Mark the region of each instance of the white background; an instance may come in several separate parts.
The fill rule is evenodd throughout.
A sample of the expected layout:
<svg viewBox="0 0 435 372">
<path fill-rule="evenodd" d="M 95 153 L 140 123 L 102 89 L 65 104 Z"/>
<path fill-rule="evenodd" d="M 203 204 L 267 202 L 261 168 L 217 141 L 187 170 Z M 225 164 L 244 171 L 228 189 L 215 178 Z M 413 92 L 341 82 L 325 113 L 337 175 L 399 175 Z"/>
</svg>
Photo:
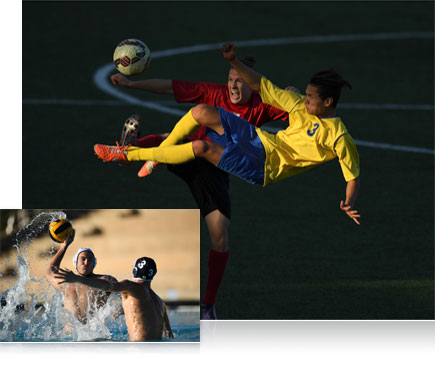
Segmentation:
<svg viewBox="0 0 435 372">
<path fill-rule="evenodd" d="M 0 355 L 3 364 L 6 359 L 13 363 L 8 366 L 18 368 L 26 365 L 34 371 L 69 370 L 85 370 L 130 371 L 310 371 L 358 372 L 389 371 L 432 371 L 434 364 L 433 353 L 435 349 L 435 323 L 430 321 L 373 322 L 369 321 L 327 321 L 201 321 L 201 344 L 93 343 L 80 343 L 0 344 Z"/>
<path fill-rule="evenodd" d="M 22 112 L 21 104 L 22 70 L 22 55 L 21 44 L 22 37 L 21 4 L 18 0 L 14 0 L 9 2 L 2 2 L 0 14 L 0 23 L 2 39 L 0 50 L 1 65 L 0 80 L 0 90 L 1 94 L 0 107 L 0 183 L 1 187 L 0 194 L 0 209 L 6 209 L 21 208 L 21 134 Z"/>
</svg>

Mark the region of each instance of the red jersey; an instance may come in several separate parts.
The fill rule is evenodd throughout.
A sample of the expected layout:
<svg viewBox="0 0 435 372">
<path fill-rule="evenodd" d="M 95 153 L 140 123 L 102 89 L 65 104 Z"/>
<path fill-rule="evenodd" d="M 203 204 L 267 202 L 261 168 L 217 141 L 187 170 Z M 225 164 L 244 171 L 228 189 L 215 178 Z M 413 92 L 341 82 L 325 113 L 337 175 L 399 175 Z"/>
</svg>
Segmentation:
<svg viewBox="0 0 435 372">
<path fill-rule="evenodd" d="M 233 104 L 230 99 L 227 85 L 214 83 L 198 82 L 188 82 L 172 80 L 173 93 L 176 101 L 178 102 L 203 103 L 222 108 L 240 117 L 245 119 L 258 128 L 264 123 L 276 120 L 288 121 L 288 113 L 280 110 L 268 104 L 263 103 L 260 96 L 257 92 L 253 91 L 249 101 L 245 105 Z M 201 139 L 211 141 L 206 134 L 206 127 L 202 126 L 189 138 L 191 141 Z"/>
</svg>

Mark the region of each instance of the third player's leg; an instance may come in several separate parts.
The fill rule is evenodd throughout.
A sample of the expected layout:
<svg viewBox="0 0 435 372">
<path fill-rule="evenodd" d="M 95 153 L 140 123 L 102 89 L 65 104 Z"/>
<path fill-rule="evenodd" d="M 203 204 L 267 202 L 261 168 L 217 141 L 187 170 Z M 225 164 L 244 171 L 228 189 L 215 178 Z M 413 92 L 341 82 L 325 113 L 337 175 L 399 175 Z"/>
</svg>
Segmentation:
<svg viewBox="0 0 435 372">
<path fill-rule="evenodd" d="M 229 226 L 230 222 L 228 218 L 223 215 L 220 211 L 217 209 L 210 213 L 205 216 L 205 220 L 208 229 L 211 242 L 211 248 L 218 252 L 224 252 L 228 250 L 228 238 Z"/>
</svg>

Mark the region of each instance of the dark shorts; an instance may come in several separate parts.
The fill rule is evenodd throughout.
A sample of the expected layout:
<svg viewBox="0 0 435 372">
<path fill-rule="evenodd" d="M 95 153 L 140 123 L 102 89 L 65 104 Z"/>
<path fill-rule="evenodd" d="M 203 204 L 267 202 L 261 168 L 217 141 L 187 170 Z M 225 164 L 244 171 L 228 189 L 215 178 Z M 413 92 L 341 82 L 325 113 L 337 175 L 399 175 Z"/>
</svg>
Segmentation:
<svg viewBox="0 0 435 372">
<path fill-rule="evenodd" d="M 196 159 L 187 163 L 176 165 L 168 165 L 168 170 L 183 179 L 188 185 L 200 210 L 203 217 L 215 210 L 219 210 L 226 218 L 231 219 L 231 205 L 229 191 L 229 174 L 217 168 L 212 164 L 205 160 L 201 159 Z"/>
<path fill-rule="evenodd" d="M 258 136 L 254 126 L 247 121 L 219 107 L 220 116 L 222 125 L 224 130 L 227 143 L 224 151 L 217 165 L 222 170 L 235 175 L 252 184 L 260 185 L 264 185 L 264 171 L 266 156 L 263 144 Z"/>
</svg>

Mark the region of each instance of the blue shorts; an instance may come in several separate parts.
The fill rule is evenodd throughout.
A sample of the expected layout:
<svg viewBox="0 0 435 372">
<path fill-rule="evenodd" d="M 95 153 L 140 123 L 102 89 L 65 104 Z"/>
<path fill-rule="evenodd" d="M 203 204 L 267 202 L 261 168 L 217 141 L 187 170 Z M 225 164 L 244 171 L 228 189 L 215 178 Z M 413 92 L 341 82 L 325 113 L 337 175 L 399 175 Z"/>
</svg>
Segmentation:
<svg viewBox="0 0 435 372">
<path fill-rule="evenodd" d="M 217 165 L 217 167 L 227 172 L 237 176 L 252 184 L 260 185 L 264 185 L 264 170 L 266 158 L 265 151 L 262 143 L 256 132 L 255 127 L 246 120 L 239 117 L 218 107 L 221 121 L 224 131 L 224 135 L 227 141 L 224 151 Z"/>
</svg>

